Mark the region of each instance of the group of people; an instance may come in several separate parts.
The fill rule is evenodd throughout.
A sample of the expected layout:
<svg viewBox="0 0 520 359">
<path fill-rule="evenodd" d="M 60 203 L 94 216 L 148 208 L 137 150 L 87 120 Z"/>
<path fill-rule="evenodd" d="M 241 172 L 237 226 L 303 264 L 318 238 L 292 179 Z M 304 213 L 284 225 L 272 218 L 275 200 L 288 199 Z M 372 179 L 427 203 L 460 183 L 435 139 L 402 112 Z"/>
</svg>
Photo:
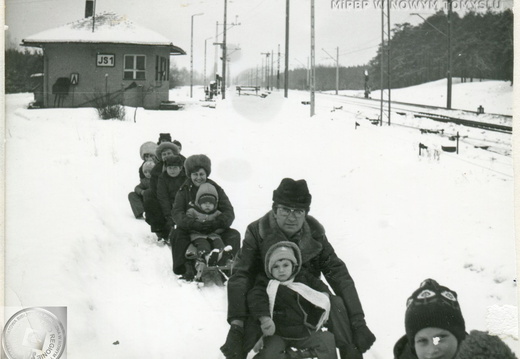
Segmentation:
<svg viewBox="0 0 520 359">
<path fill-rule="evenodd" d="M 173 271 L 187 280 L 200 280 L 203 271 L 206 266 L 228 266 L 240 247 L 240 234 L 230 227 L 235 217 L 232 205 L 223 189 L 215 182 L 208 178 L 211 172 L 211 161 L 208 156 L 201 154 L 186 157 L 181 154 L 182 146 L 180 142 L 172 139 L 170 133 L 161 133 L 157 143 L 149 141 L 142 144 L 140 148 L 140 155 L 143 162 L 139 168 L 140 182 L 128 196 L 135 219 L 144 219 L 150 226 L 151 231 L 157 235 L 158 242 L 170 244 L 172 249 Z"/>
<path fill-rule="evenodd" d="M 309 214 L 312 197 L 306 181 L 284 178 L 273 192 L 272 207 L 267 213 L 247 227 L 242 244 L 238 232 L 230 227 L 234 219 L 233 208 L 223 189 L 207 177 L 211 174 L 211 162 L 206 155 L 193 155 L 184 160 L 185 181 L 178 187 L 171 187 L 176 193 L 168 209 L 171 240 L 174 272 L 189 278 L 197 275 L 197 260 L 213 263 L 234 258 L 232 273 L 227 283 L 229 331 L 225 342 L 220 349 L 227 359 L 245 359 L 250 351 L 256 351 L 255 359 L 310 358 L 331 359 L 339 357 L 343 359 L 361 359 L 377 339 L 367 325 L 364 312 L 353 280 L 344 262 L 338 257 L 326 236 L 324 227 Z M 517 357 L 498 337 L 477 331 L 467 332 L 456 293 L 432 279 L 426 279 L 408 300 L 405 318 L 405 335 L 394 344 L 394 359 L 513 359 Z M 163 158 L 158 146 L 155 157 L 162 158 L 161 172 L 170 176 L 168 155 Z M 147 200 L 145 195 L 144 213 L 148 222 Z M 161 161 L 151 170 L 152 174 Z M 322 275 L 329 285 L 321 280 Z"/>
</svg>

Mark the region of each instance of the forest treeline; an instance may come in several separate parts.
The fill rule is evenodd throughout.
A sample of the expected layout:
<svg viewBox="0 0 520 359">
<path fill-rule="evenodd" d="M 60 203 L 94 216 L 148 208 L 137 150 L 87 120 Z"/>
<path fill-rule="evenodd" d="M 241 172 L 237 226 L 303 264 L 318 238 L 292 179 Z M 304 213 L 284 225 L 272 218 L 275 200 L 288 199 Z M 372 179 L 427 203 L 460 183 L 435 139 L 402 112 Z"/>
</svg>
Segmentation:
<svg viewBox="0 0 520 359">
<path fill-rule="evenodd" d="M 470 12 L 461 18 L 456 12 L 452 14 L 451 44 L 452 52 L 452 77 L 459 77 L 466 81 L 473 81 L 473 79 L 491 79 L 513 81 L 513 64 L 514 60 L 513 37 L 513 14 L 510 9 L 500 12 L 490 12 L 482 13 Z M 448 60 L 447 15 L 441 10 L 418 25 L 414 26 L 408 23 L 398 24 L 393 28 L 389 43 L 390 58 L 391 88 L 406 87 L 447 77 Z M 351 67 L 339 67 L 339 89 L 364 89 L 364 71 L 367 70 L 369 75 L 369 85 L 372 90 L 381 88 L 381 43 L 375 56 L 367 65 Z M 316 66 L 316 91 L 336 89 L 336 66 Z M 304 68 L 289 71 L 289 89 L 308 89 L 308 71 Z M 237 81 L 243 83 L 251 82 L 251 75 L 246 70 Z M 386 87 L 388 73 L 386 60 L 387 52 L 384 47 L 384 83 Z M 265 81 L 255 81 L 265 87 Z M 283 75 L 280 84 L 283 89 Z M 274 85 L 277 81 L 275 76 Z"/>
<path fill-rule="evenodd" d="M 491 79 L 513 81 L 513 64 L 514 60 L 513 37 L 513 12 L 509 9 L 500 12 L 489 12 L 484 13 L 470 12 L 461 18 L 455 11 L 452 15 L 451 45 L 452 49 L 452 76 L 468 81 L 475 79 Z M 447 15 L 441 10 L 418 25 L 404 23 L 394 26 L 389 44 L 390 52 L 391 88 L 405 87 L 436 80 L 446 77 L 448 67 L 447 26 Z M 21 50 L 12 47 L 5 50 L 5 93 L 31 92 L 34 85 L 30 75 L 43 72 L 43 57 L 41 53 L 27 49 Z M 369 75 L 369 85 L 372 90 L 380 89 L 381 55 L 382 48 L 380 43 L 376 56 L 365 65 L 339 68 L 339 89 L 364 89 L 365 69 Z M 316 68 L 316 91 L 332 90 L 336 88 L 336 67 L 319 65 Z M 290 70 L 289 77 L 289 88 L 302 90 L 309 89 L 309 71 L 303 67 Z M 186 68 L 178 68 L 173 62 L 170 71 L 170 88 L 190 84 L 190 74 Z M 247 70 L 238 75 L 232 82 L 242 85 L 246 84 L 266 86 L 266 80 L 253 75 L 253 70 Z M 283 73 L 269 79 L 271 87 L 283 87 Z M 198 85 L 204 82 L 203 75 L 194 71 L 193 84 Z M 384 62 L 384 83 L 387 84 L 387 66 Z M 385 59 L 387 52 L 385 46 L 383 54 Z M 211 80 L 209 73 L 207 81 Z"/>
</svg>

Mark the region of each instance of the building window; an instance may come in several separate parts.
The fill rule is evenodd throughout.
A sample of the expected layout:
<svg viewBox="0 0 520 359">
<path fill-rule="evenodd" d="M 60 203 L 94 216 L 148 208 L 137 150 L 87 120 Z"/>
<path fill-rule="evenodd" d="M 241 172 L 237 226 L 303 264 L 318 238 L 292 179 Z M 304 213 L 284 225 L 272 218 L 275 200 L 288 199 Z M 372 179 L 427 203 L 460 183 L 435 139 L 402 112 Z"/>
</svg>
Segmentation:
<svg viewBox="0 0 520 359">
<path fill-rule="evenodd" d="M 169 59 L 160 56 L 156 56 L 156 65 L 155 67 L 156 71 L 155 80 L 158 81 L 164 81 L 168 80 L 168 61 Z"/>
<path fill-rule="evenodd" d="M 144 55 L 124 55 L 124 80 L 145 80 L 146 56 Z"/>
</svg>

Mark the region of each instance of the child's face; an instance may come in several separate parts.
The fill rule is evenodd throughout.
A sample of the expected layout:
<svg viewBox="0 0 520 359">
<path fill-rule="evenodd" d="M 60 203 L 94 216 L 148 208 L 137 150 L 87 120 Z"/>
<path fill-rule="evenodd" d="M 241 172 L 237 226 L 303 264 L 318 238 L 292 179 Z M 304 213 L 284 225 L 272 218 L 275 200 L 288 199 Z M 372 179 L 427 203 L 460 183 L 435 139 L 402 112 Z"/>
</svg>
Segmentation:
<svg viewBox="0 0 520 359">
<path fill-rule="evenodd" d="M 431 358 L 440 359 L 450 359 L 454 358 L 457 352 L 458 344 L 456 337 L 450 332 L 443 329 L 431 327 L 421 329 L 415 336 L 414 344 L 417 355 L 419 359 L 427 359 Z"/>
<path fill-rule="evenodd" d="M 293 264 L 290 260 L 286 259 L 282 259 L 275 262 L 275 263 L 272 268 L 271 273 L 274 278 L 280 281 L 284 281 L 288 280 L 291 276 L 293 272 Z"/>
<path fill-rule="evenodd" d="M 167 165 L 166 170 L 169 176 L 173 177 L 177 177 L 181 171 L 181 167 L 179 166 L 168 166 Z"/>
<path fill-rule="evenodd" d="M 154 161 L 155 157 L 154 155 L 149 153 L 145 153 L 144 156 L 144 161 Z"/>
<path fill-rule="evenodd" d="M 147 170 L 149 169 L 143 171 L 145 177 L 149 179 L 150 177 L 151 179 L 151 170 Z"/>
<path fill-rule="evenodd" d="M 199 204 L 201 209 L 205 212 L 208 213 L 214 210 L 216 205 L 210 202 L 204 202 Z"/>
</svg>

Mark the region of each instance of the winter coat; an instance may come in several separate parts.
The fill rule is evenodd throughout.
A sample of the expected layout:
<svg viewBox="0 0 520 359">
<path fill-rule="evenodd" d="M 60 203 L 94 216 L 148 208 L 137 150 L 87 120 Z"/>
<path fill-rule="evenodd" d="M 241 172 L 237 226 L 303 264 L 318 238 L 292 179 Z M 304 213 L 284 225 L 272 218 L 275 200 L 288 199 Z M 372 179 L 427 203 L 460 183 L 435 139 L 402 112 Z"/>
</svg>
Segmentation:
<svg viewBox="0 0 520 359">
<path fill-rule="evenodd" d="M 482 331 L 473 330 L 459 345 L 457 353 L 453 359 L 517 359 L 517 358 L 508 345 L 505 344 L 498 336 L 494 336 Z M 398 340 L 394 347 L 394 359 L 417 359 L 417 357 L 411 350 L 406 335 Z"/>
<path fill-rule="evenodd" d="M 141 196 L 143 196 L 143 192 L 149 188 L 150 186 L 150 179 L 145 177 L 143 177 L 142 179 L 141 177 L 140 183 L 135 187 L 134 192 Z"/>
<path fill-rule="evenodd" d="M 264 259 L 269 248 L 275 243 L 288 240 L 297 244 L 301 251 L 302 259 L 302 269 L 319 279 L 322 273 L 335 294 L 342 298 L 347 309 L 352 326 L 355 327 L 365 323 L 363 310 L 353 281 L 344 262 L 338 257 L 325 235 L 325 231 L 321 224 L 311 216 L 307 216 L 302 228 L 297 234 L 288 239 L 280 229 L 271 210 L 266 215 L 250 224 L 247 228 L 242 247 L 234 268 L 234 273 L 228 281 L 228 323 L 235 319 L 245 319 L 249 314 L 246 298 L 247 292 L 253 287 L 255 279 L 259 274 L 264 273 Z"/>
<path fill-rule="evenodd" d="M 165 217 L 171 218 L 171 213 L 174 201 L 177 193 L 179 189 L 186 180 L 186 176 L 182 170 L 177 177 L 172 177 L 166 172 L 162 172 L 158 178 L 157 189 L 157 197 L 161 206 L 162 211 Z"/>
<path fill-rule="evenodd" d="M 154 167 L 151 172 L 150 185 L 150 189 L 153 196 L 157 196 L 157 188 L 159 177 L 165 170 L 164 166 L 164 162 L 160 161 Z"/>
<path fill-rule="evenodd" d="M 196 221 L 196 218 L 188 217 L 187 212 L 189 208 L 194 207 L 196 196 L 198 189 L 189 178 L 188 178 L 178 191 L 174 203 L 172 213 L 173 219 L 178 228 L 188 231 L 194 230 L 193 225 Z M 234 210 L 228 197 L 222 188 L 212 180 L 207 179 L 207 182 L 211 183 L 217 190 L 219 200 L 217 208 L 221 213 L 218 217 L 214 219 L 215 223 L 215 229 L 219 228 L 226 229 L 230 227 L 233 222 L 235 217 Z"/>
<path fill-rule="evenodd" d="M 308 337 L 312 333 L 316 331 L 317 325 L 324 310 L 314 305 L 301 295 L 284 285 L 279 285 L 275 299 L 273 315 L 272 317 L 276 327 L 275 334 L 288 339 L 300 339 Z M 248 292 L 247 299 L 248 304 L 251 315 L 257 319 L 263 316 L 270 317 L 269 302 L 267 291 L 269 280 L 265 274 L 259 274 L 256 280 L 254 287 Z M 328 287 L 320 280 L 304 270 L 299 272 L 294 279 L 295 282 L 304 284 L 316 291 L 323 292 L 331 295 Z"/>
</svg>

